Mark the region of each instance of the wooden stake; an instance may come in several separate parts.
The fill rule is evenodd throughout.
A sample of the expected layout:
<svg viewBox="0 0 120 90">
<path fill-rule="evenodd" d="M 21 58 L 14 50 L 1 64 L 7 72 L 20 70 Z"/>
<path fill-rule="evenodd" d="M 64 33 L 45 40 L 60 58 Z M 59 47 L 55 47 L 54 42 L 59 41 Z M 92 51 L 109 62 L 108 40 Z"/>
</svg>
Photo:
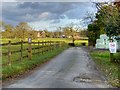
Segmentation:
<svg viewBox="0 0 120 90">
<path fill-rule="evenodd" d="M 11 58 L 10 60 L 11 54 L 11 41 L 9 41 L 8 48 L 8 64 L 11 65 Z"/>
</svg>

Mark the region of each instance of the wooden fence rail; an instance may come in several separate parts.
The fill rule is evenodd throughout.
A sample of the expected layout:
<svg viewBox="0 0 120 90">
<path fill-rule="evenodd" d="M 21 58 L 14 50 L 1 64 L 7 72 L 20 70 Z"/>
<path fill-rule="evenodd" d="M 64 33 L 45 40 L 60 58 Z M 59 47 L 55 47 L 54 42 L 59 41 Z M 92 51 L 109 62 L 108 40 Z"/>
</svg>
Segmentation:
<svg viewBox="0 0 120 90">
<path fill-rule="evenodd" d="M 10 65 L 15 62 L 18 61 L 22 61 L 25 59 L 23 58 L 28 58 L 30 61 L 32 58 L 32 56 L 37 54 L 38 55 L 43 54 L 49 51 L 51 51 L 57 48 L 61 47 L 65 45 L 65 42 L 61 41 L 43 41 L 39 42 L 41 41 L 35 42 L 25 42 L 21 40 L 21 42 L 12 43 L 10 40 L 9 42 L 4 44 L 0 44 L 1 47 L 2 45 L 2 55 L 3 59 L 2 62 L 3 62 L 2 64 L 3 66 Z M 18 59 L 14 58 L 14 55 L 17 54 L 15 57 L 18 57 L 16 58 Z"/>
</svg>

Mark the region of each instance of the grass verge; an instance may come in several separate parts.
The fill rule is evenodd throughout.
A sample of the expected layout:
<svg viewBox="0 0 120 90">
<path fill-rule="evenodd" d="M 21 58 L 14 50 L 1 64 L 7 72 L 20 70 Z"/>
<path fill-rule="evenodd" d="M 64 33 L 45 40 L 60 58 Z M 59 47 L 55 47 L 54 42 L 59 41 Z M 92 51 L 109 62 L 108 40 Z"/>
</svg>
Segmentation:
<svg viewBox="0 0 120 90">
<path fill-rule="evenodd" d="M 55 56 L 59 54 L 64 50 L 69 47 L 67 46 L 65 47 L 57 48 L 57 49 L 50 51 L 42 55 L 35 55 L 31 58 L 33 59 L 31 60 L 26 59 L 28 58 L 24 59 L 24 61 L 18 62 L 15 63 L 10 66 L 6 66 L 2 68 L 2 80 L 6 80 L 8 78 L 14 77 L 24 73 L 29 70 L 31 70 L 36 67 L 36 66 L 41 64 L 49 60 Z"/>
<path fill-rule="evenodd" d="M 119 74 L 120 76 L 119 68 L 119 64 L 117 63 L 111 63 L 109 57 L 109 51 L 94 51 L 90 52 L 90 54 L 97 65 L 100 70 L 104 73 L 107 78 L 109 83 L 113 86 L 116 87 L 120 87 L 120 83 L 119 79 L 120 81 Z M 119 60 L 118 56 L 119 54 L 118 53 L 114 55 L 116 59 L 117 57 Z"/>
</svg>

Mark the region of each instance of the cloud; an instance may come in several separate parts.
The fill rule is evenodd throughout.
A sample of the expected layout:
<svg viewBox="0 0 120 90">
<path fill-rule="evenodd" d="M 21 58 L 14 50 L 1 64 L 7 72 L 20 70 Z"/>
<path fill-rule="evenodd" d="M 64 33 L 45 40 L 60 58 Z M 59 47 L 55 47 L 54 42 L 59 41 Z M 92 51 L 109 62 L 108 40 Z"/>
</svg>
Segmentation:
<svg viewBox="0 0 120 90">
<path fill-rule="evenodd" d="M 47 18 L 52 14 L 49 12 L 44 12 L 40 14 L 39 17 L 40 18 Z"/>
<path fill-rule="evenodd" d="M 16 2 L 16 0 L 4 0 L 1 2 Z"/>
<path fill-rule="evenodd" d="M 63 16 L 66 18 L 62 19 L 52 20 L 48 20 L 44 21 L 44 20 L 32 22 L 29 23 L 30 26 L 34 27 L 34 29 L 39 30 L 48 29 L 49 31 L 53 31 L 57 29 L 57 27 L 64 27 L 70 25 L 72 23 L 73 23 L 78 26 L 82 28 L 83 28 L 84 24 L 83 26 L 84 23 L 82 19 L 70 19 L 66 16 Z M 86 28 L 85 26 L 84 28 Z"/>
<path fill-rule="evenodd" d="M 57 20 L 54 20 L 50 23 L 54 23 L 52 24 L 56 23 L 60 23 L 60 19 L 55 19 Z"/>
<path fill-rule="evenodd" d="M 73 0 L 5 0 L 2 2 L 73 2 Z M 92 0 L 90 0 L 74 0 L 74 2 L 88 2 Z"/>
<path fill-rule="evenodd" d="M 1 2 L 114 2 L 116 0 L 4 0 Z"/>
<path fill-rule="evenodd" d="M 64 2 L 56 3 L 55 2 L 53 3 L 49 2 L 45 3 L 36 2 L 32 3 L 30 2 L 26 2 L 22 4 L 18 4 L 20 5 L 17 7 L 25 9 L 26 8 L 31 8 L 33 10 L 41 12 L 47 11 L 45 12 L 50 11 L 52 13 L 62 14 L 63 13 L 71 9 L 78 7 L 79 4 L 80 6 L 80 1 L 78 5 L 78 3 L 73 3 L 69 2 L 69 3 Z"/>
<path fill-rule="evenodd" d="M 3 3 L 2 12 L 2 14 L 3 18 L 4 16 L 3 21 L 5 17 L 6 20 L 19 21 L 17 22 L 26 21 L 30 21 L 31 19 L 29 18 L 30 19 L 30 20 L 27 19 L 28 17 L 26 16 L 30 15 L 28 16 L 30 17 L 31 14 L 28 13 L 31 13 L 33 11 L 29 8 L 24 9 L 18 8 L 19 3 L 18 5 L 18 3 L 14 3 L 8 2 L 10 3 Z M 33 14 L 32 16 L 34 16 Z M 26 17 L 26 18 L 25 19 L 25 17 Z"/>
<path fill-rule="evenodd" d="M 66 14 L 69 18 L 73 19 L 78 18 L 76 19 L 83 18 L 86 16 L 86 12 L 92 13 L 96 13 L 97 11 L 96 7 L 95 9 L 94 7 L 95 7 L 93 3 L 84 3 L 84 2 L 80 4 L 82 5 L 75 8 L 65 12 L 64 14 Z"/>
<path fill-rule="evenodd" d="M 58 2 L 60 3 L 54 2 L 36 2 L 4 2 L 3 5 L 2 9 L 3 21 L 4 21 L 9 24 L 11 24 L 15 26 L 20 22 L 27 22 L 32 26 L 37 27 L 37 29 L 42 28 L 51 28 L 56 27 L 61 25 L 65 25 L 71 23 L 71 22 L 78 23 L 77 21 L 80 19 L 84 18 L 85 15 L 87 11 L 94 13 L 96 12 L 96 10 L 93 4 L 93 3 L 86 2 L 88 3 L 82 2 L 76 2 Z M 39 26 L 40 25 L 42 26 Z"/>
</svg>

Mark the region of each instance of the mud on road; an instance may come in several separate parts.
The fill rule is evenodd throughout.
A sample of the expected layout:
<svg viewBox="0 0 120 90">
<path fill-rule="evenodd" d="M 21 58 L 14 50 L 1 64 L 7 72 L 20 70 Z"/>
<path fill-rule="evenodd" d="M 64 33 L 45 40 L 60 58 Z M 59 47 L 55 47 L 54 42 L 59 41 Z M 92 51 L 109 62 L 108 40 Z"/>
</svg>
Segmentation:
<svg viewBox="0 0 120 90">
<path fill-rule="evenodd" d="M 109 85 L 105 77 L 97 68 L 95 64 L 91 58 L 90 57 L 88 52 L 81 47 L 73 47 L 66 50 L 56 57 L 52 59 L 52 60 L 41 67 L 34 71 L 29 75 L 22 78 L 20 80 L 14 81 L 8 85 L 4 85 L 3 87 L 10 88 L 108 88 L 112 86 L 110 85 Z"/>
</svg>

